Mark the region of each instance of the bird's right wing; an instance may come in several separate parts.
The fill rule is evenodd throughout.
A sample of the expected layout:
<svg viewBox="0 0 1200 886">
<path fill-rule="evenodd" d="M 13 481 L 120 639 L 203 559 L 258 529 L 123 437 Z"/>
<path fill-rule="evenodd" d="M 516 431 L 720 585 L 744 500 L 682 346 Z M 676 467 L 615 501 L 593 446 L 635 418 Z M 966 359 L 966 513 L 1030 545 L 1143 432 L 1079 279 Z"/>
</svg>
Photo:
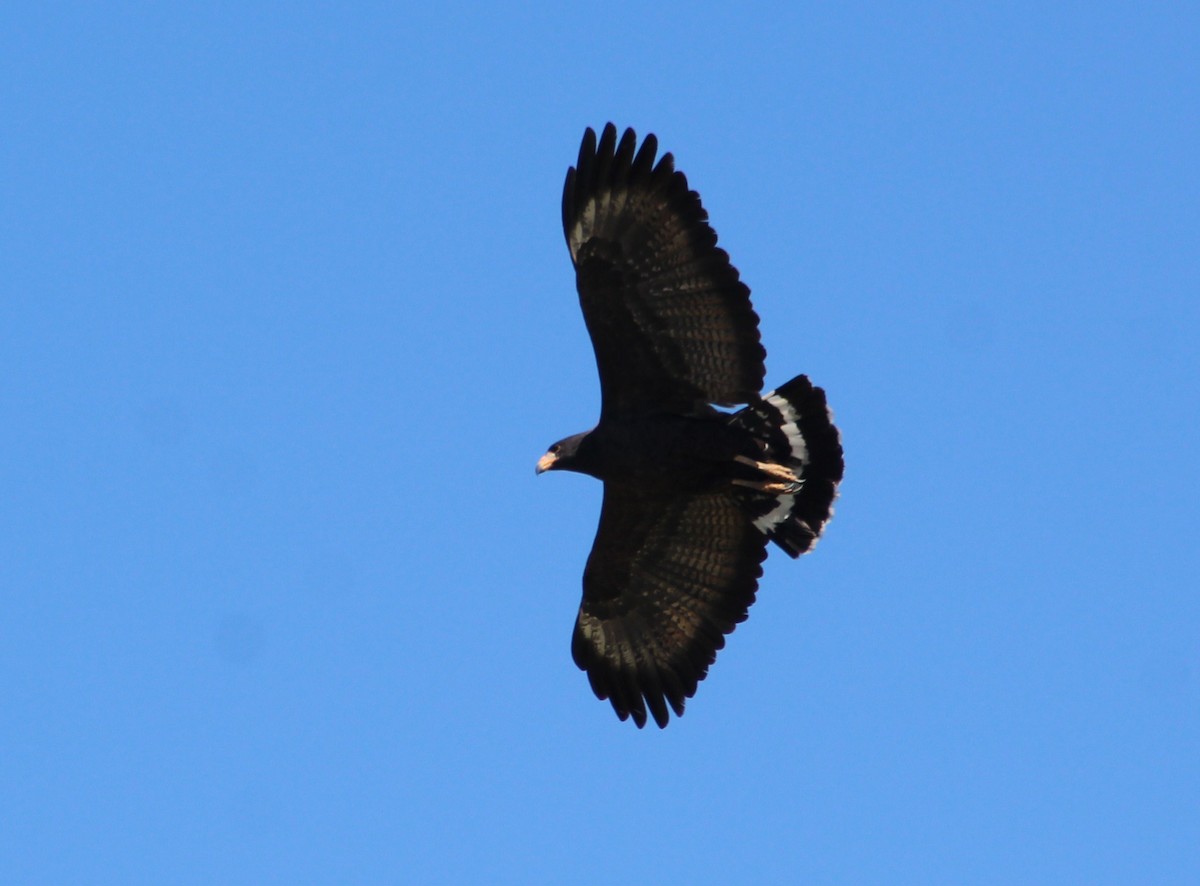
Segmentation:
<svg viewBox="0 0 1200 886">
<path fill-rule="evenodd" d="M 660 728 L 668 723 L 668 703 L 678 717 L 736 624 L 744 620 L 755 596 L 767 540 L 752 524 L 730 491 L 665 496 L 634 485 L 606 482 L 600 523 L 584 576 L 583 597 L 572 641 L 573 660 L 585 671 L 598 698 L 609 700 L 622 721 L 632 715 L 639 728 L 647 722 L 647 707 Z"/>
</svg>

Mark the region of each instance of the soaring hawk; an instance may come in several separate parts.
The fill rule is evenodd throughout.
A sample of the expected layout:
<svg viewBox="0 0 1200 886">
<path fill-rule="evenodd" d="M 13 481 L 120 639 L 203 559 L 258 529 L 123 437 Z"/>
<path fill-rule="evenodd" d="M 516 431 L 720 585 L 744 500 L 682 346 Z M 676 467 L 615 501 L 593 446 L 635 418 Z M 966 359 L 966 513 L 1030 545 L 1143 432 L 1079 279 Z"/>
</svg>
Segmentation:
<svg viewBox="0 0 1200 886">
<path fill-rule="evenodd" d="M 592 475 L 605 483 L 599 526 L 583 577 L 583 595 L 572 639 L 572 655 L 600 699 L 608 699 L 622 721 L 631 716 L 640 729 L 651 715 L 660 728 L 669 721 L 668 706 L 680 717 L 729 633 L 748 616 L 770 540 L 794 558 L 811 549 L 829 518 L 843 470 L 843 450 L 823 392 L 802 375 L 763 395 L 765 353 L 747 288 L 718 243 L 699 198 L 668 152 L 656 161 L 657 139 L 649 134 L 638 147 L 633 129 L 620 136 L 610 122 L 599 138 L 587 128 L 575 167 L 567 171 L 561 212 L 583 314 L 594 348 L 602 394 L 601 416 L 595 429 L 560 440 L 537 462 L 537 471 L 569 470 Z M 713 407 L 747 404 L 732 414 Z"/>
</svg>

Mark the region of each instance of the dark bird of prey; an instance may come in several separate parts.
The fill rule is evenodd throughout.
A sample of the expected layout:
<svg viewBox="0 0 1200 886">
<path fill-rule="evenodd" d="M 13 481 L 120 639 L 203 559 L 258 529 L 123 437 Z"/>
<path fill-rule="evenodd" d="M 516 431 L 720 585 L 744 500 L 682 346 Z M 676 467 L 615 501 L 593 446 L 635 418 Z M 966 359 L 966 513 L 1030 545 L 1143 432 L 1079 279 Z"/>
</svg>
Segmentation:
<svg viewBox="0 0 1200 886">
<path fill-rule="evenodd" d="M 599 138 L 588 128 L 575 166 L 567 171 L 562 206 L 564 232 L 575 269 L 579 300 L 596 356 L 602 400 L 598 426 L 555 443 L 537 464 L 537 471 L 570 470 L 594 476 L 605 483 L 599 525 L 583 578 L 583 595 L 572 639 L 572 654 L 598 698 L 609 700 L 621 721 L 631 716 L 640 729 L 651 715 L 660 728 L 669 722 L 668 705 L 679 717 L 734 627 L 747 618 L 770 540 L 794 559 L 812 548 L 829 518 L 843 470 L 843 450 L 823 392 L 802 375 L 763 395 L 765 353 L 748 289 L 718 243 L 698 196 L 667 152 L 656 163 L 657 139 L 649 134 L 640 145 L 630 128 L 619 138 L 611 122 Z M 735 413 L 716 410 L 743 404 Z"/>
</svg>

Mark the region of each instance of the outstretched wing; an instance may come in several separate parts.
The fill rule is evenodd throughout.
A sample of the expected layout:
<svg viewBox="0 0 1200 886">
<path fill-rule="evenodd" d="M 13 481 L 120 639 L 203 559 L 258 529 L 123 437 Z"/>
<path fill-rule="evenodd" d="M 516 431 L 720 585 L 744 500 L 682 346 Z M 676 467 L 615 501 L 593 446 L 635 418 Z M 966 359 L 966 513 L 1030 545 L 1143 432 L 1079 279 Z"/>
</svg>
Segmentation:
<svg viewBox="0 0 1200 886">
<path fill-rule="evenodd" d="M 631 715 L 640 729 L 647 721 L 647 707 L 660 728 L 668 723 L 668 703 L 678 717 L 736 624 L 744 621 L 756 592 L 767 541 L 729 492 L 673 495 L 606 481 L 600 523 L 584 576 L 583 598 L 573 636 L 572 651 L 576 664 L 585 671 L 598 698 L 609 700 L 622 721 Z"/>
<path fill-rule="evenodd" d="M 577 275 L 579 297 L 596 356 L 602 391 L 602 416 L 665 411 L 688 413 L 703 403 L 727 405 L 752 401 L 762 388 L 765 355 L 748 292 L 709 224 L 700 200 L 667 152 L 655 163 L 657 140 L 649 134 L 637 150 L 635 132 L 627 128 L 618 145 L 615 126 L 607 124 L 598 143 L 590 127 L 585 133 L 576 167 L 568 170 L 563 193 L 563 228 Z"/>
</svg>

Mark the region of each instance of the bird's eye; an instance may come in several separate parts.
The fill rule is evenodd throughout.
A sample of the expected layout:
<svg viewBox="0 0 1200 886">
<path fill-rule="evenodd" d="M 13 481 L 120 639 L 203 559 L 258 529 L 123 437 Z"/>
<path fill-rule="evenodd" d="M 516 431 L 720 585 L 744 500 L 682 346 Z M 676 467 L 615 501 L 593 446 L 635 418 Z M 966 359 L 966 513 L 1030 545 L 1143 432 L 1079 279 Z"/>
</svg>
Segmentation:
<svg viewBox="0 0 1200 886">
<path fill-rule="evenodd" d="M 555 454 L 560 450 L 560 446 L 557 442 L 550 447 L 549 452 Z"/>
</svg>

